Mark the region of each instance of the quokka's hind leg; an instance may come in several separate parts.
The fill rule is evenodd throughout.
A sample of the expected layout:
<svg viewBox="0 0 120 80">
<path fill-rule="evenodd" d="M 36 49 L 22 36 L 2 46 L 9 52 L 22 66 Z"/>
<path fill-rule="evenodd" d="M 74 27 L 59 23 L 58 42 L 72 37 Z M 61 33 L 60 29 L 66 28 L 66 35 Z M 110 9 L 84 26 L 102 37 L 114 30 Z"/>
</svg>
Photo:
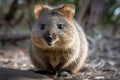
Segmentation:
<svg viewBox="0 0 120 80">
<path fill-rule="evenodd" d="M 82 69 L 85 63 L 86 57 L 81 58 L 83 57 L 81 57 L 77 59 L 76 60 L 69 64 L 70 65 L 66 67 L 65 70 L 66 70 L 72 73 L 76 73 Z"/>
<path fill-rule="evenodd" d="M 51 74 L 52 75 L 56 73 L 53 73 L 53 72 L 49 70 L 51 68 L 48 64 L 48 66 L 43 63 L 42 61 L 40 62 L 38 62 L 38 60 L 36 60 L 33 56 L 32 59 L 31 59 L 34 65 L 37 69 L 38 70 L 33 71 L 33 72 L 41 74 Z M 39 60 L 39 61 L 40 61 L 41 60 Z M 47 69 L 47 68 L 48 68 L 49 69 Z"/>
<path fill-rule="evenodd" d="M 33 64 L 38 70 L 42 70 L 42 71 L 46 70 L 46 67 L 42 60 L 39 59 L 39 60 L 34 56 L 31 54 L 30 53 L 30 58 Z"/>
</svg>

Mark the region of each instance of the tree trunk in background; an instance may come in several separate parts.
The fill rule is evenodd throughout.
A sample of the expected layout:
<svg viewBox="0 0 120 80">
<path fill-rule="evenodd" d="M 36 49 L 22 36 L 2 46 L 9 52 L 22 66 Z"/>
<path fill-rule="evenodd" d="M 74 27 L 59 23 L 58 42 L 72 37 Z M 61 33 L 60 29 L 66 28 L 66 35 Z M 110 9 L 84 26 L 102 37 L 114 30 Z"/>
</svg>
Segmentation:
<svg viewBox="0 0 120 80">
<path fill-rule="evenodd" d="M 80 6 L 80 11 L 78 12 L 77 19 L 78 23 L 84 22 L 82 23 L 85 23 L 81 25 L 83 26 L 85 30 L 91 30 L 93 26 L 95 26 L 101 19 L 106 12 L 110 6 L 110 0 L 84 0 L 83 3 L 84 4 Z"/>
<path fill-rule="evenodd" d="M 18 6 L 18 1 L 16 0 L 14 0 L 10 7 L 9 11 L 4 17 L 5 21 L 9 23 L 10 21 L 14 19 L 16 11 L 17 11 L 19 4 Z"/>
<path fill-rule="evenodd" d="M 80 9 L 78 13 L 77 14 L 76 20 L 77 20 L 80 25 L 80 21 L 81 23 L 82 21 L 86 15 L 90 6 L 90 5 L 92 1 L 93 0 L 84 0 L 82 4 L 83 5 L 79 5 L 79 9 Z"/>
</svg>

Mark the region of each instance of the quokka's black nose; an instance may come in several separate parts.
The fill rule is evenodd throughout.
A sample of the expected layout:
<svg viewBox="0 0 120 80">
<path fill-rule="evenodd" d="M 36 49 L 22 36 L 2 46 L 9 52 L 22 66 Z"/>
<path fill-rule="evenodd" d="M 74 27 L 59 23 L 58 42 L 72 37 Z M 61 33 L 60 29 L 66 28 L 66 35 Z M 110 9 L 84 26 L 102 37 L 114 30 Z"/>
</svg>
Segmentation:
<svg viewBox="0 0 120 80">
<path fill-rule="evenodd" d="M 51 34 L 48 34 L 46 37 L 46 42 L 50 43 L 51 41 L 52 43 L 53 38 Z"/>
</svg>

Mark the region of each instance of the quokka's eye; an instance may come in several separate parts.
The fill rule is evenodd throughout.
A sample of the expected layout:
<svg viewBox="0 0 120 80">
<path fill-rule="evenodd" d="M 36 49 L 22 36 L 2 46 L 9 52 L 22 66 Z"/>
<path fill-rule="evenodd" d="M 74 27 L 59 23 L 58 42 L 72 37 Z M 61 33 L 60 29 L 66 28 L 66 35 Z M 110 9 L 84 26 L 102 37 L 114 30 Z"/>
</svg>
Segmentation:
<svg viewBox="0 0 120 80">
<path fill-rule="evenodd" d="M 60 30 L 64 29 L 64 24 L 57 24 L 58 29 L 62 29 Z"/>
<path fill-rule="evenodd" d="M 40 30 L 41 30 L 45 29 L 45 24 L 40 24 Z"/>
</svg>

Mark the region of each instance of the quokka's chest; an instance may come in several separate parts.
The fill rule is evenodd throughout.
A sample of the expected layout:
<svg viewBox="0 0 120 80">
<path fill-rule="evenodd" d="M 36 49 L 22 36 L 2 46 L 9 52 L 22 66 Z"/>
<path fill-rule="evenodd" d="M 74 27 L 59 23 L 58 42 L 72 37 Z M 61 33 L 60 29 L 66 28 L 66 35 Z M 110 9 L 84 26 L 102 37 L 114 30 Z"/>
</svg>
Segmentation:
<svg viewBox="0 0 120 80">
<path fill-rule="evenodd" d="M 40 59 L 41 58 L 43 62 L 44 60 L 45 64 L 46 62 L 51 64 L 53 66 L 51 67 L 56 67 L 57 65 L 63 63 L 61 64 L 66 64 L 67 62 L 68 60 L 69 62 L 71 52 L 69 51 L 64 51 L 60 50 L 62 51 L 46 51 L 42 53 L 41 53 L 40 57 L 41 55 Z"/>
<path fill-rule="evenodd" d="M 50 63 L 52 67 L 56 67 L 59 63 L 62 63 L 66 61 L 65 56 L 61 53 L 57 54 L 59 53 L 54 53 L 48 52 L 50 53 L 44 53 L 44 55 L 42 55 L 41 59 L 43 59 L 41 60 L 45 62 L 43 63 Z"/>
</svg>

